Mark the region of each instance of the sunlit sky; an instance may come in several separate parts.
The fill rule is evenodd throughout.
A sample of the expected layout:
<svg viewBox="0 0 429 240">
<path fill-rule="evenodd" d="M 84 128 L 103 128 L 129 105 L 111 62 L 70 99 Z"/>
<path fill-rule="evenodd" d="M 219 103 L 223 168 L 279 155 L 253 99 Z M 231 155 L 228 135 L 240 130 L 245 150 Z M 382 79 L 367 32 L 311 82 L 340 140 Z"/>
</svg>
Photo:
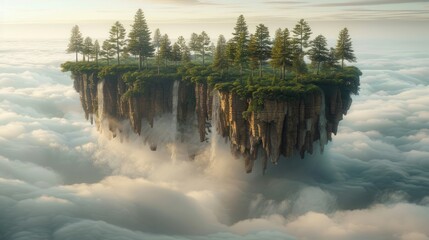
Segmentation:
<svg viewBox="0 0 429 240">
<path fill-rule="evenodd" d="M 136 10 L 142 8 L 149 24 L 152 29 L 159 28 L 174 37 L 183 34 L 205 30 L 212 34 L 222 33 L 228 36 L 238 14 L 244 14 L 251 28 L 258 23 L 263 23 L 273 28 L 284 27 L 292 27 L 299 18 L 305 18 L 313 27 L 315 33 L 324 32 L 329 37 L 345 26 L 355 30 L 356 35 L 395 37 L 399 28 L 403 36 L 418 34 L 424 36 L 428 35 L 422 30 L 429 24 L 429 0 L 421 0 L 301 0 L 290 1 L 272 0 L 255 0 L 251 1 L 239 0 L 2 0 L 2 5 L 0 9 L 1 19 L 1 33 L 3 38 L 10 37 L 52 37 L 61 38 L 68 33 L 72 24 L 79 24 L 85 34 L 90 34 L 96 37 L 103 37 L 111 24 L 118 19 L 128 27 Z"/>
</svg>

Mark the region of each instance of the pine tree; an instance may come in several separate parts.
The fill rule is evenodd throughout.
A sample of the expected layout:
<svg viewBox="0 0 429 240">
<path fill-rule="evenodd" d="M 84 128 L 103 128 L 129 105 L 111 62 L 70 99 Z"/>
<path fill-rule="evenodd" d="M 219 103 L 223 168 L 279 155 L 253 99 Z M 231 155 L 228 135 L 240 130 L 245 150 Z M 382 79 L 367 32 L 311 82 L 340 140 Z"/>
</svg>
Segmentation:
<svg viewBox="0 0 429 240">
<path fill-rule="evenodd" d="M 215 44 L 212 42 L 208 48 L 208 55 L 213 57 L 215 52 L 216 48 Z"/>
<path fill-rule="evenodd" d="M 324 66 L 329 69 L 336 68 L 338 67 L 338 58 L 337 60 L 335 49 L 331 47 L 328 55 L 328 59 L 325 61 Z"/>
<path fill-rule="evenodd" d="M 172 48 L 170 39 L 169 38 L 167 34 L 164 34 L 162 38 L 161 39 L 160 43 L 159 56 L 164 62 L 165 68 L 167 65 L 167 63 L 169 59 L 171 59 Z"/>
<path fill-rule="evenodd" d="M 184 37 L 183 36 L 179 36 L 177 42 L 178 44 L 181 48 L 182 50 L 186 45 L 187 47 L 186 42 L 186 41 Z"/>
<path fill-rule="evenodd" d="M 93 48 L 92 56 L 93 55 L 97 65 L 98 65 L 98 61 L 100 53 L 100 46 L 98 40 L 95 40 Z"/>
<path fill-rule="evenodd" d="M 162 36 L 160 30 L 161 29 L 156 29 L 154 34 L 153 41 L 153 45 L 156 49 L 157 54 L 158 53 L 161 41 Z"/>
<path fill-rule="evenodd" d="M 282 80 L 283 76 L 283 70 L 281 61 L 282 57 L 282 53 L 283 49 L 282 50 L 283 43 L 282 45 L 283 41 L 282 29 L 280 28 L 276 30 L 275 35 L 273 42 L 272 52 L 271 55 L 272 55 L 270 63 L 274 70 L 275 77 L 277 77 L 277 71 L 275 71 L 279 68 L 281 69 L 280 73 L 280 77 Z"/>
<path fill-rule="evenodd" d="M 306 49 L 309 45 L 309 40 L 312 33 L 311 29 L 307 22 L 303 19 L 301 19 L 296 25 L 294 29 L 293 30 L 294 35 L 294 39 L 300 48 L 300 51 L 303 57 L 305 54 L 305 47 Z"/>
<path fill-rule="evenodd" d="M 248 48 L 248 56 L 250 61 L 250 65 L 252 77 L 253 77 L 254 73 L 254 70 L 258 67 L 259 63 L 258 52 L 258 40 L 256 36 L 256 35 L 251 34 L 249 39 Z"/>
<path fill-rule="evenodd" d="M 236 45 L 232 39 L 228 41 L 226 45 L 226 54 L 228 62 L 227 70 L 228 72 L 229 67 L 233 65 L 235 61 L 236 57 L 235 58 L 236 49 Z"/>
<path fill-rule="evenodd" d="M 336 50 L 335 48 L 336 55 L 338 59 L 341 59 L 341 63 L 342 69 L 344 66 L 344 60 L 346 60 L 350 62 L 356 62 L 356 58 L 354 54 L 354 50 L 352 48 L 352 42 L 348 32 L 348 28 L 343 28 L 345 29 L 341 30 L 337 41 Z"/>
<path fill-rule="evenodd" d="M 182 49 L 181 54 L 182 52 L 181 59 L 182 63 L 185 64 L 190 62 L 191 60 L 191 54 L 190 50 L 188 46 L 186 46 Z"/>
<path fill-rule="evenodd" d="M 313 64 L 317 65 L 317 75 L 319 72 L 321 63 L 327 60 L 328 60 L 329 55 L 329 51 L 327 48 L 327 43 L 326 38 L 322 35 L 318 35 L 314 40 L 310 42 L 311 48 L 309 51 L 309 57 Z"/>
<path fill-rule="evenodd" d="M 256 55 L 258 60 L 259 66 L 259 76 L 262 77 L 262 69 L 263 65 L 267 59 L 268 60 L 271 56 L 271 42 L 268 28 L 264 25 L 260 24 L 256 27 L 256 31 L 255 36 L 257 42 Z"/>
<path fill-rule="evenodd" d="M 177 42 L 180 47 L 181 57 L 181 59 L 182 63 L 186 63 L 190 61 L 190 52 L 189 48 L 186 43 L 186 41 L 183 36 L 179 36 L 178 40 Z"/>
<path fill-rule="evenodd" d="M 292 44 L 292 67 L 295 73 L 300 74 L 306 73 L 308 71 L 307 66 L 303 58 L 303 57 L 299 44 L 297 44 L 293 39 Z"/>
<path fill-rule="evenodd" d="M 108 65 L 110 65 L 110 60 L 112 60 L 115 53 L 114 45 L 113 45 L 107 40 L 105 40 L 102 45 L 102 48 L 100 54 L 105 60 L 107 60 Z"/>
<path fill-rule="evenodd" d="M 202 56 L 203 66 L 205 65 L 205 56 L 207 51 L 209 51 L 209 47 L 210 43 L 211 43 L 210 38 L 204 30 L 198 37 L 198 42 L 199 52 L 200 52 Z"/>
<path fill-rule="evenodd" d="M 189 43 L 189 47 L 192 52 L 193 50 L 194 56 L 195 61 L 197 58 L 197 53 L 200 52 L 201 46 L 201 39 L 199 35 L 195 33 L 192 33 L 191 38 Z"/>
<path fill-rule="evenodd" d="M 235 31 L 233 34 L 233 41 L 235 45 L 235 54 L 234 52 L 235 60 L 235 64 L 239 66 L 240 71 L 240 75 L 242 75 L 244 66 L 247 64 L 248 56 L 248 47 L 249 37 L 248 28 L 245 19 L 243 15 L 240 15 L 237 20 L 237 21 L 236 25 L 234 29 Z"/>
<path fill-rule="evenodd" d="M 153 41 L 153 45 L 156 49 L 156 59 L 158 75 L 160 72 L 160 61 L 159 50 L 161 43 L 162 36 L 160 30 L 161 29 L 156 29 L 154 34 Z"/>
<path fill-rule="evenodd" d="M 78 25 L 76 25 L 72 28 L 71 35 L 67 50 L 67 53 L 75 53 L 76 61 L 77 63 L 78 61 L 78 53 L 81 52 L 83 45 L 83 38 Z"/>
<path fill-rule="evenodd" d="M 125 29 L 121 23 L 117 21 L 111 28 L 110 33 L 109 42 L 113 45 L 116 52 L 117 58 L 117 62 L 119 66 L 120 63 L 120 54 L 124 52 L 125 48 L 126 41 L 125 38 L 126 33 Z"/>
<path fill-rule="evenodd" d="M 151 33 L 148 28 L 144 15 L 141 9 L 139 9 L 135 15 L 134 20 L 134 24 L 132 25 L 132 29 L 129 34 L 128 45 L 128 51 L 134 55 L 139 55 L 139 71 L 142 67 L 142 61 L 153 55 L 154 49 L 151 43 L 151 39 L 150 35 Z"/>
<path fill-rule="evenodd" d="M 213 67 L 216 69 L 221 71 L 221 78 L 223 75 L 223 71 L 228 67 L 227 48 L 225 37 L 222 35 L 220 35 L 218 39 L 216 48 L 215 49 L 214 54 Z"/>
<path fill-rule="evenodd" d="M 83 58 L 85 62 L 85 55 L 88 59 L 88 63 L 90 61 L 90 57 L 93 52 L 93 46 L 92 39 L 90 37 L 86 37 L 84 41 L 84 42 L 82 50 Z"/>
<path fill-rule="evenodd" d="M 292 58 L 292 45 L 289 31 L 286 27 L 283 31 L 280 29 L 277 30 L 272 51 L 272 56 L 271 65 L 275 68 L 280 68 L 281 70 L 280 78 L 284 79 L 286 74 L 286 68 L 291 67 L 293 59 Z"/>
<path fill-rule="evenodd" d="M 176 44 L 175 42 L 172 48 L 171 56 L 171 60 L 174 61 L 176 66 L 177 66 L 179 61 L 181 60 L 181 54 L 182 56 L 181 49 L 180 45 L 176 42 Z"/>
</svg>

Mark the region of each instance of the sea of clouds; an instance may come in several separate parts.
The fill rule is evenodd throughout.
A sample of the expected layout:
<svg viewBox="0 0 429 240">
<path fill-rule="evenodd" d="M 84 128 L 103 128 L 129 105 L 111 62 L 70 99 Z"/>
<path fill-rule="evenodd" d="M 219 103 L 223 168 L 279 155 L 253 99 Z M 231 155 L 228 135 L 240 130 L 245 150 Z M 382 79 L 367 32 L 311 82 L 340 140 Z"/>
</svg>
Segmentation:
<svg viewBox="0 0 429 240">
<path fill-rule="evenodd" d="M 429 51 L 413 51 L 393 46 L 380 48 L 370 46 L 357 48 L 358 66 L 363 72 L 360 95 L 353 97 L 354 102 L 348 114 L 340 124 L 339 133 L 325 149 L 323 154 L 317 153 L 304 159 L 281 159 L 279 166 L 269 166 L 268 173 L 263 176 L 257 166 L 252 174 L 245 174 L 242 160 L 235 159 L 230 155 L 228 146 L 221 139 L 192 160 L 176 157 L 172 159 L 168 148 L 153 153 L 136 135 L 127 140 L 117 138 L 111 139 L 96 131 L 96 127 L 85 121 L 78 94 L 74 91 L 69 74 L 61 72 L 59 65 L 66 60 L 73 60 L 74 56 L 63 53 L 67 42 L 62 40 L 44 41 L 1 40 L 0 49 L 0 239 L 8 240 L 69 239 L 153 239 L 157 240 L 268 239 L 387 239 L 418 240 L 429 239 L 429 101 Z"/>
</svg>

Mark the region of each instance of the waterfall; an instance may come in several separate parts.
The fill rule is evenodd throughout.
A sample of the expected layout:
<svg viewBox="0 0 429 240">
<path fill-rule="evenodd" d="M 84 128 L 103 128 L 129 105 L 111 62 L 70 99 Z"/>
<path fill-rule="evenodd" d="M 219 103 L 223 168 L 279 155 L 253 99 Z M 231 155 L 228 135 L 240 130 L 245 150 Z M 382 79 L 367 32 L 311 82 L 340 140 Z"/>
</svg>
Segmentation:
<svg viewBox="0 0 429 240">
<path fill-rule="evenodd" d="M 327 141 L 327 137 L 326 122 L 327 124 L 325 109 L 326 109 L 325 100 L 325 95 L 323 90 L 321 90 L 321 109 L 319 119 L 319 132 L 320 138 L 319 142 L 320 142 L 321 151 L 323 154 L 324 146 L 326 145 Z"/>
<path fill-rule="evenodd" d="M 220 117 L 219 118 L 220 110 L 219 112 L 220 106 L 219 92 L 217 90 L 213 90 L 212 109 L 211 129 L 210 144 L 211 144 L 210 149 L 210 162 L 213 162 L 216 156 L 216 150 L 219 138 L 218 129 L 218 125 Z"/>
<path fill-rule="evenodd" d="M 178 97 L 179 81 L 175 81 L 173 86 L 172 99 L 172 118 L 171 131 L 173 134 L 173 139 L 171 139 L 175 142 L 177 139 L 177 131 L 178 113 Z"/>
<path fill-rule="evenodd" d="M 172 120 L 171 127 L 170 131 L 172 135 L 171 144 L 171 158 L 174 162 L 177 158 L 177 138 L 178 131 L 177 127 L 178 119 L 178 99 L 179 81 L 175 81 L 173 86 L 172 95 Z"/>
<path fill-rule="evenodd" d="M 104 95 L 103 93 L 104 81 L 99 81 L 99 82 L 97 86 L 97 109 L 98 121 L 100 130 L 103 129 L 101 128 L 104 116 L 104 98 L 103 100 Z"/>
</svg>

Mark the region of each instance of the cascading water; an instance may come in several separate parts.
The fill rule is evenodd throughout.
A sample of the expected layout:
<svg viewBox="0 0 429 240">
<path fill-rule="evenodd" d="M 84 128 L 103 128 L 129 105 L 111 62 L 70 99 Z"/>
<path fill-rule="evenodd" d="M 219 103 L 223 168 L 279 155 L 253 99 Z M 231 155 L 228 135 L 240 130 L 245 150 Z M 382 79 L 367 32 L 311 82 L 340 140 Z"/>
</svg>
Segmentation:
<svg viewBox="0 0 429 240">
<path fill-rule="evenodd" d="M 211 129 L 210 144 L 211 144 L 210 149 L 210 162 L 213 162 L 216 156 L 216 150 L 219 139 L 218 127 L 219 119 L 219 113 L 220 104 L 219 93 L 217 90 L 213 90 L 212 109 Z"/>
<path fill-rule="evenodd" d="M 319 143 L 320 141 L 320 148 L 322 153 L 323 151 L 325 146 L 327 142 L 327 137 L 326 122 L 327 124 L 325 109 L 326 109 L 325 102 L 325 95 L 323 90 L 321 90 L 321 109 L 319 119 L 319 130 L 320 138 Z"/>
<path fill-rule="evenodd" d="M 172 120 L 171 127 L 170 131 L 172 135 L 171 140 L 171 158 L 174 162 L 177 158 L 177 135 L 178 131 L 177 127 L 178 119 L 178 99 L 179 95 L 178 93 L 179 85 L 179 81 L 175 81 L 173 86 L 172 95 Z"/>
<path fill-rule="evenodd" d="M 104 116 L 104 95 L 103 93 L 104 81 L 99 81 L 97 85 L 97 107 L 98 127 L 100 131 L 102 131 L 102 127 Z"/>
</svg>

